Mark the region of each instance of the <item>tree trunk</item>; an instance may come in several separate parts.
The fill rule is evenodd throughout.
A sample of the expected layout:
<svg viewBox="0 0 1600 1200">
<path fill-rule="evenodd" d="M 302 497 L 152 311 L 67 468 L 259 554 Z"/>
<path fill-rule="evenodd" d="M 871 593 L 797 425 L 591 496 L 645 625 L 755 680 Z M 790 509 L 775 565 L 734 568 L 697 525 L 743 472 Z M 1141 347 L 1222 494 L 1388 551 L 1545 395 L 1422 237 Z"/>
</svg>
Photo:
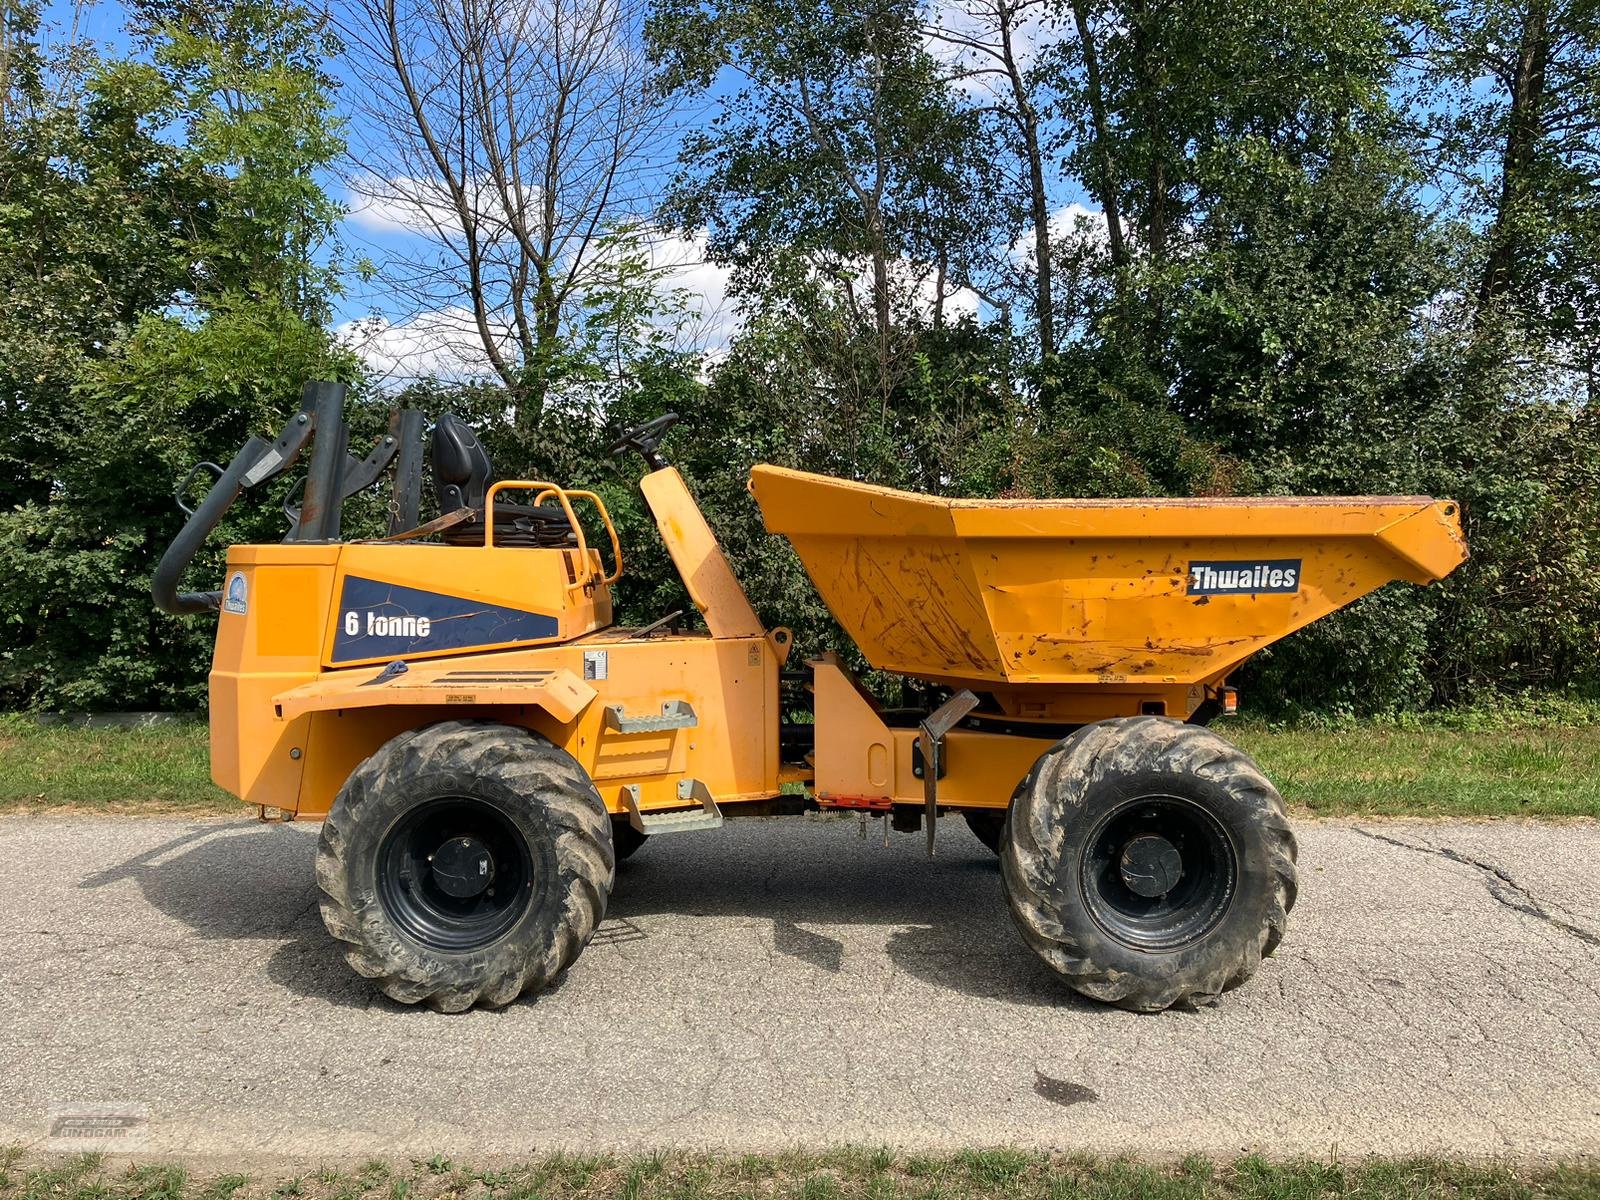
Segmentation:
<svg viewBox="0 0 1600 1200">
<path fill-rule="evenodd" d="M 1028 165 L 1031 215 L 1034 227 L 1036 267 L 1036 319 L 1038 327 L 1041 357 L 1046 360 L 1054 357 L 1056 350 L 1054 322 L 1049 208 L 1039 130 L 1039 120 L 1013 50 L 1012 37 L 1012 22 L 1014 11 L 1004 0 L 1000 0 L 996 9 L 1001 37 L 1002 60 L 1010 83 L 1016 110 L 1016 119 L 1023 142 Z"/>
<path fill-rule="evenodd" d="M 1095 143 L 1098 177 L 1090 182 L 1091 190 L 1099 204 L 1106 220 L 1109 253 L 1113 267 L 1118 270 L 1127 266 L 1128 258 L 1122 227 L 1118 173 L 1109 134 L 1109 123 L 1100 71 L 1097 45 L 1084 0 L 1073 0 L 1072 9 L 1084 60 L 1085 82 Z"/>
<path fill-rule="evenodd" d="M 873 301 L 876 335 L 877 367 L 881 416 L 887 416 L 892 389 L 891 372 L 892 350 L 892 312 L 885 231 L 881 210 L 874 206 L 869 214 L 869 222 L 873 275 Z"/>
<path fill-rule="evenodd" d="M 1513 76 L 1502 166 L 1501 188 L 1478 297 L 1480 317 L 1510 290 L 1515 271 L 1516 241 L 1512 228 L 1516 210 L 1525 190 L 1525 181 L 1541 131 L 1541 111 L 1545 95 L 1546 74 L 1550 49 L 1548 0 L 1528 0 Z"/>
<path fill-rule="evenodd" d="M 1144 229 L 1146 250 L 1151 264 L 1158 267 L 1165 262 L 1173 214 L 1170 202 L 1164 105 L 1165 67 L 1161 60 L 1161 40 L 1152 28 L 1160 18 L 1144 0 L 1135 0 L 1129 5 L 1133 35 L 1134 60 L 1146 146 Z M 1158 286 L 1147 289 L 1142 315 L 1142 337 L 1146 358 L 1152 365 L 1160 360 L 1165 316 L 1162 289 Z"/>
</svg>

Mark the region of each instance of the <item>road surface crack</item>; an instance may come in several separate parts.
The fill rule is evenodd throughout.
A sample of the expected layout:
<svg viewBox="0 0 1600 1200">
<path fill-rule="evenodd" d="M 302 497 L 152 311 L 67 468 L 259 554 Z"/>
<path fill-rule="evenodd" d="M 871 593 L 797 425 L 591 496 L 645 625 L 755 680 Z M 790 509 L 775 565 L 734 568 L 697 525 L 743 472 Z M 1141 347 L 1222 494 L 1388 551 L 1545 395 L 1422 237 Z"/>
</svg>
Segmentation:
<svg viewBox="0 0 1600 1200">
<path fill-rule="evenodd" d="M 1600 935 L 1565 920 L 1551 912 L 1510 874 L 1500 867 L 1447 847 L 1416 844 L 1358 827 L 1352 827 L 1355 832 L 1365 837 L 1419 853 L 1434 855 L 1473 868 L 1487 876 L 1486 887 L 1493 899 L 1511 910 L 1536 918 L 1590 946 L 1600 948 Z"/>
</svg>

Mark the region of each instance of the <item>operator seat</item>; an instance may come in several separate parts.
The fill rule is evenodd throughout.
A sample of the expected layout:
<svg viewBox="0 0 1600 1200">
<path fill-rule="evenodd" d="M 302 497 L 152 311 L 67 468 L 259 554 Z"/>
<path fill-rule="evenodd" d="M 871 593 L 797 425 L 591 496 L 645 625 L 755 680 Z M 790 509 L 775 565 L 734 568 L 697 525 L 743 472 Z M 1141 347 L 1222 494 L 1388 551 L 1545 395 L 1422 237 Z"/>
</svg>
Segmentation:
<svg viewBox="0 0 1600 1200">
<path fill-rule="evenodd" d="M 486 493 L 493 474 L 492 461 L 468 425 L 456 415 L 446 412 L 438 418 L 432 436 L 430 453 L 437 497 L 442 514 L 465 508 L 473 510 L 474 518 L 441 531 L 444 542 L 456 545 L 482 545 L 482 526 Z M 494 541 L 497 546 L 565 547 L 576 544 L 565 510 L 555 505 L 525 505 L 497 499 L 494 506 Z"/>
</svg>

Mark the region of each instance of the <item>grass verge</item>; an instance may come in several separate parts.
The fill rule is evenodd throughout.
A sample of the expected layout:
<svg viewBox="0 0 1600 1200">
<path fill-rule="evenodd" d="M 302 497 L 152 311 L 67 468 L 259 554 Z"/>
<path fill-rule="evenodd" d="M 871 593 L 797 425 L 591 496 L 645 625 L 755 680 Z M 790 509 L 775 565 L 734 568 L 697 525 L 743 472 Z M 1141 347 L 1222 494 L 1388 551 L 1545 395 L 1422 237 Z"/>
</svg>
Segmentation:
<svg viewBox="0 0 1600 1200">
<path fill-rule="evenodd" d="M 206 726 L 199 721 L 126 729 L 60 725 L 41 726 L 22 716 L 0 716 L 0 812 L 64 809 L 135 813 L 239 814 L 248 811 L 210 781 Z"/>
<path fill-rule="evenodd" d="M 1291 805 L 1322 815 L 1600 817 L 1600 726 L 1539 726 L 1487 729 L 1361 725 L 1330 729 L 1298 727 L 1279 728 L 1240 722 L 1218 730 L 1252 755 Z"/>
<path fill-rule="evenodd" d="M 178 1165 L 149 1164 L 114 1168 L 95 1156 L 31 1160 L 13 1149 L 0 1169 L 0 1200 L 571 1200 L 1222 1200 L 1594 1200 L 1600 1196 L 1600 1166 L 1572 1164 L 1529 1169 L 1428 1159 L 1270 1162 L 1250 1157 L 1222 1165 L 1200 1157 L 1162 1168 L 1121 1160 L 1053 1156 L 1001 1149 L 934 1157 L 865 1150 L 771 1156 L 713 1156 L 679 1153 L 630 1158 L 558 1155 L 515 1166 L 481 1169 L 436 1158 L 399 1165 L 374 1160 L 351 1170 L 325 1168 L 297 1176 L 191 1174 Z"/>
<path fill-rule="evenodd" d="M 1451 718 L 1404 722 L 1277 726 L 1251 721 L 1229 721 L 1217 729 L 1254 756 L 1293 807 L 1322 815 L 1462 817 L 1524 816 L 1546 818 L 1600 817 L 1600 723 L 1557 724 L 1546 720 L 1507 719 L 1488 722 Z M 205 727 L 197 722 L 128 729 L 40 726 L 24 718 L 0 716 L 0 811 L 84 810 L 111 813 L 241 814 L 248 811 L 210 782 Z"/>
</svg>

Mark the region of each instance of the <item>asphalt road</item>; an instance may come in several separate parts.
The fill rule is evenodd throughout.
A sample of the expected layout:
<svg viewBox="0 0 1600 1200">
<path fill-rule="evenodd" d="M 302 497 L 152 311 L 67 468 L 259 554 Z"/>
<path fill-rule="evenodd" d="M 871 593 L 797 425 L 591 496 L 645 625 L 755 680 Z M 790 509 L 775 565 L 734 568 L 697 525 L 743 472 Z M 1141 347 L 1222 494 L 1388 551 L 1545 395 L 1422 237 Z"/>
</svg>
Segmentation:
<svg viewBox="0 0 1600 1200">
<path fill-rule="evenodd" d="M 678 1145 L 756 1149 L 843 1142 L 930 1148 L 1007 1143 L 1113 1152 L 1456 1153 L 1521 1157 L 1600 1156 L 1600 825 L 1301 823 L 1302 892 L 1285 944 L 1253 982 L 1207 1011 L 1139 1016 L 1083 1002 L 1057 985 L 1010 928 L 992 858 L 954 821 L 930 864 L 918 836 L 860 840 L 853 821 L 740 821 L 714 833 L 656 839 L 624 868 L 606 925 L 557 989 L 501 1012 L 443 1016 L 390 1004 L 346 969 L 319 923 L 311 871 L 315 827 L 106 818 L 0 819 L 0 1139 L 48 1148 L 53 1106 L 74 1102 L 141 1106 L 149 1119 L 127 1148 L 263 1159 L 447 1153 L 478 1158 L 567 1147 L 649 1149 Z"/>
</svg>

